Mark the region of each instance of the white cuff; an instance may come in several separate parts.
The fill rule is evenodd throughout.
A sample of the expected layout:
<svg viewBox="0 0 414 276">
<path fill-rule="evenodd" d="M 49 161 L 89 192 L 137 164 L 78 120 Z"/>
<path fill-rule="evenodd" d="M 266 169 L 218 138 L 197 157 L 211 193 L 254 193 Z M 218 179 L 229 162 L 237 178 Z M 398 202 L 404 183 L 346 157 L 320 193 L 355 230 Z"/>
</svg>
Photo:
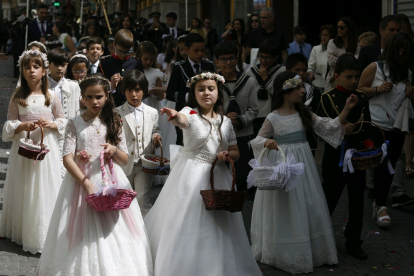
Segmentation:
<svg viewBox="0 0 414 276">
<path fill-rule="evenodd" d="M 185 101 L 188 102 L 188 96 L 189 98 L 188 94 L 190 93 L 186 93 L 185 97 Z"/>
<path fill-rule="evenodd" d="M 111 89 L 111 93 L 114 94 L 112 93 L 116 93 L 116 87 L 115 89 Z"/>
</svg>

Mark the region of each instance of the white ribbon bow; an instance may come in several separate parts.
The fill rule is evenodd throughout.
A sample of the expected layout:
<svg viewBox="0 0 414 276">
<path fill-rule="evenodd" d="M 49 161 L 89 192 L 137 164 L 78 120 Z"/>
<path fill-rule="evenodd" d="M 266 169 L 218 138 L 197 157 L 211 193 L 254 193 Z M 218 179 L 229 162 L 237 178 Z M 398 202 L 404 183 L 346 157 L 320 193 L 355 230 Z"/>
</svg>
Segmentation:
<svg viewBox="0 0 414 276">
<path fill-rule="evenodd" d="M 296 163 L 295 157 L 290 152 L 287 157 L 286 163 L 282 163 L 272 169 L 274 172 L 268 180 L 280 180 L 282 183 L 281 189 L 284 188 L 286 192 L 292 190 L 297 186 L 296 175 L 300 175 L 304 173 L 305 169 L 305 163 Z"/>
</svg>

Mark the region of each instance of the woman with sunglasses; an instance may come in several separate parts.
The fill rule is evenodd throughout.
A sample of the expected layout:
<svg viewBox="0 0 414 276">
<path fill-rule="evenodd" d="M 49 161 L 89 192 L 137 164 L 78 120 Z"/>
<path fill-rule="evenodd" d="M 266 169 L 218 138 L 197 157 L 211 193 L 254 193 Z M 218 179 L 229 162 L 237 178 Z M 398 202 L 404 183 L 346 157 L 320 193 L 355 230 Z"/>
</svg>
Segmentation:
<svg viewBox="0 0 414 276">
<path fill-rule="evenodd" d="M 391 163 L 392 169 L 387 166 L 388 162 L 384 162 L 381 166 L 374 169 L 374 178 L 375 200 L 373 204 L 373 218 L 377 220 L 377 224 L 381 227 L 391 226 L 391 220 L 387 212 L 387 199 L 393 178 L 393 170 L 402 151 L 405 139 L 405 133 L 402 131 L 394 131 L 394 124 L 397 118 L 397 113 L 402 102 L 407 97 L 412 100 L 414 99 L 414 89 L 412 86 L 412 72 L 414 68 L 414 58 L 412 53 L 414 50 L 414 41 L 408 34 L 400 32 L 392 36 L 388 41 L 383 52 L 379 57 L 377 62 L 371 63 L 363 72 L 359 84 L 359 89 L 363 91 L 370 98 L 369 103 L 370 104 L 371 120 L 383 130 L 386 139 L 389 143 L 387 150 L 387 157 Z M 408 102 L 410 106 L 412 102 Z"/>
<path fill-rule="evenodd" d="M 360 47 L 357 40 L 356 28 L 354 23 L 352 19 L 348 17 L 343 17 L 338 20 L 337 35 L 335 39 L 331 39 L 327 45 L 327 49 L 328 63 L 330 67 L 330 70 L 326 79 L 325 88 L 325 92 L 335 87 L 334 70 L 337 58 L 344 53 L 348 53 L 352 54 L 357 58 L 358 58 Z"/>
<path fill-rule="evenodd" d="M 245 38 L 244 41 L 246 41 L 250 33 L 255 29 L 261 26 L 260 21 L 260 17 L 258 14 L 254 13 L 252 14 L 251 14 L 246 24 Z M 243 47 L 243 51 L 242 60 L 244 63 L 250 64 L 250 55 L 247 55 L 245 49 L 245 47 Z"/>
</svg>

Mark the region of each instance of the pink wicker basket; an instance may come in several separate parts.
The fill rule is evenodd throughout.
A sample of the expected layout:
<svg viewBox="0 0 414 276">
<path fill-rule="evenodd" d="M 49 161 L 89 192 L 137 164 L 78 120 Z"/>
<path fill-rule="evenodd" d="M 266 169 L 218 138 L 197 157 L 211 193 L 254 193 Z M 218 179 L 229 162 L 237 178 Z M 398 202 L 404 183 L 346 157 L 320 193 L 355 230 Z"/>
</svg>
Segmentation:
<svg viewBox="0 0 414 276">
<path fill-rule="evenodd" d="M 128 189 L 116 189 L 116 195 L 107 194 L 106 195 L 104 191 L 101 195 L 91 194 L 84 199 L 97 211 L 109 211 L 120 210 L 129 208 L 130 204 L 137 194 L 135 191 Z M 117 183 L 113 167 L 113 163 L 112 159 L 109 159 L 109 164 L 111 175 L 111 183 L 106 175 L 104 165 L 104 155 L 105 151 L 103 150 L 100 155 L 101 169 L 103 181 L 104 190 L 116 187 Z M 113 185 L 112 187 L 108 187 L 108 185 Z"/>
</svg>

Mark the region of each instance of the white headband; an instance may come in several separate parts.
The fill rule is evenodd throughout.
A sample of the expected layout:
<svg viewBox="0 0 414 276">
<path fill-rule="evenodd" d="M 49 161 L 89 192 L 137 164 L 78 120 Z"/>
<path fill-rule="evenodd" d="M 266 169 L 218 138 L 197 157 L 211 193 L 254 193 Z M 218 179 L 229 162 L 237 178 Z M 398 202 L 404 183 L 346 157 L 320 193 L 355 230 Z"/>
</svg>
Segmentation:
<svg viewBox="0 0 414 276">
<path fill-rule="evenodd" d="M 37 45 L 32 45 L 35 43 L 41 46 L 45 51 L 46 53 L 47 51 L 47 50 L 44 44 L 40 42 L 36 41 L 33 41 L 28 44 L 28 48 L 31 48 L 33 46 L 37 47 Z"/>
<path fill-rule="evenodd" d="M 73 56 L 72 56 L 70 60 L 70 61 L 75 58 L 77 57 L 85 59 L 87 61 L 88 61 L 87 57 L 83 54 L 77 54 Z"/>
<path fill-rule="evenodd" d="M 297 85 L 301 83 L 301 77 L 298 75 L 297 74 L 294 78 L 286 80 L 283 85 L 282 89 L 284 90 L 293 89 L 297 87 Z"/>
<path fill-rule="evenodd" d="M 20 71 L 21 69 L 21 62 L 24 57 L 31 54 L 38 55 L 41 57 L 44 63 L 44 67 L 47 68 L 49 65 L 48 58 L 47 60 L 47 55 L 43 53 L 36 49 L 34 50 L 30 50 L 24 51 L 22 55 L 19 58 L 18 65 L 16 66 L 20 67 Z"/>
</svg>

